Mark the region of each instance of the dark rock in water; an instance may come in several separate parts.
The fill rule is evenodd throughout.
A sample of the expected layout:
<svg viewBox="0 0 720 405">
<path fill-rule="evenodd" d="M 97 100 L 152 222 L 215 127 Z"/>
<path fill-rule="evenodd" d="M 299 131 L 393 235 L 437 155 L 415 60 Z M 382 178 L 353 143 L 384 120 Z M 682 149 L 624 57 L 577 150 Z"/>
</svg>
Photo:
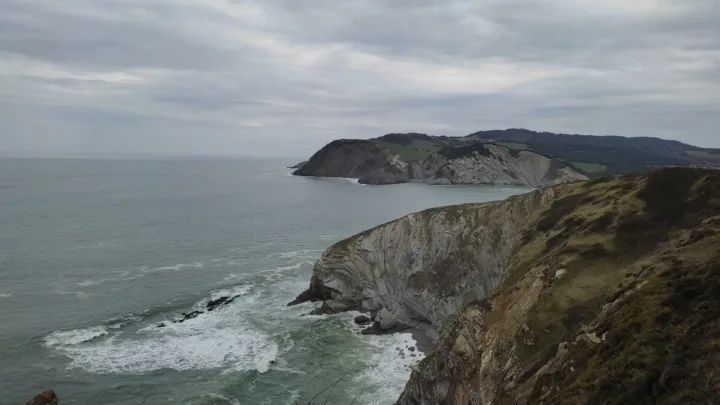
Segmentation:
<svg viewBox="0 0 720 405">
<path fill-rule="evenodd" d="M 331 300 L 326 300 L 320 307 L 312 311 L 310 315 L 315 315 L 336 314 L 347 311 L 347 310 L 352 309 L 345 303 L 339 302 Z"/>
<path fill-rule="evenodd" d="M 225 296 L 222 297 L 215 300 L 211 300 L 207 303 L 206 307 L 208 311 L 212 311 L 218 307 L 226 303 L 226 301 L 231 297 Z"/>
<path fill-rule="evenodd" d="M 410 346 L 408 350 L 412 352 L 413 352 L 417 349 L 413 346 L 411 348 Z"/>
<path fill-rule="evenodd" d="M 27 403 L 27 405 L 59 405 L 59 400 L 57 396 L 53 390 L 45 390 Z"/>
<path fill-rule="evenodd" d="M 209 301 L 206 305 L 208 312 L 211 312 L 219 307 L 228 305 L 231 303 L 241 295 L 236 295 L 231 297 L 229 296 L 225 296 L 218 298 L 219 299 Z"/>
<path fill-rule="evenodd" d="M 364 315 L 359 315 L 361 316 L 357 316 L 354 320 L 355 323 L 359 325 L 365 325 L 371 323 L 372 321 L 368 316 Z"/>
<path fill-rule="evenodd" d="M 328 300 L 332 300 L 331 290 L 323 285 L 322 281 L 314 277 L 311 281 L 311 287 L 299 294 L 294 300 L 287 304 L 287 306 L 292 306 L 300 304 L 307 302 L 314 302 Z"/>
<path fill-rule="evenodd" d="M 414 353 L 413 353 L 409 355 L 411 356 L 409 357 L 413 357 L 414 358 L 418 356 Z"/>
<path fill-rule="evenodd" d="M 389 329 L 382 329 L 380 323 L 376 321 L 373 325 L 361 331 L 361 335 L 385 335 L 392 334 L 405 331 L 405 330 L 410 329 L 407 325 L 398 324 Z"/>
<path fill-rule="evenodd" d="M 182 313 L 183 317 L 182 319 L 178 320 L 174 320 L 173 323 L 182 323 L 187 320 L 193 319 L 200 315 L 204 313 L 204 311 L 192 311 L 194 312 L 186 313 Z"/>
<path fill-rule="evenodd" d="M 156 327 L 161 328 L 168 326 L 164 323 L 161 323 Z"/>
</svg>

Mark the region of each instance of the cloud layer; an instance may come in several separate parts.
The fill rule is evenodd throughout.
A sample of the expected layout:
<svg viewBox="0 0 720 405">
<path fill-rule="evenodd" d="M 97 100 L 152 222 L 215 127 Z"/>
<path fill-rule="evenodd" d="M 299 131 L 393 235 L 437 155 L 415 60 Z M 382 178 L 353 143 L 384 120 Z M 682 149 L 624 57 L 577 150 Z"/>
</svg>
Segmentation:
<svg viewBox="0 0 720 405">
<path fill-rule="evenodd" d="M 6 153 L 91 153 L 307 155 L 332 139 L 343 137 L 367 138 L 390 132 L 422 132 L 460 136 L 481 129 L 516 127 L 563 132 L 666 137 L 699 145 L 720 147 L 720 9 L 714 0 L 606 0 L 453 0 L 445 2 L 422 0 L 114 0 L 6 0 L 0 3 L 0 150 Z"/>
</svg>

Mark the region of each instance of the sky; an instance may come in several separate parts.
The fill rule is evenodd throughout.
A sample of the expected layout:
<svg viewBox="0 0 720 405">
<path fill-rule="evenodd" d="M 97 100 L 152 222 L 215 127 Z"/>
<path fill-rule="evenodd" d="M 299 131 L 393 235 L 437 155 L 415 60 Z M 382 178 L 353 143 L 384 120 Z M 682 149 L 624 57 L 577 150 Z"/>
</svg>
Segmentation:
<svg viewBox="0 0 720 405">
<path fill-rule="evenodd" d="M 486 129 L 522 128 L 569 133 L 662 137 L 707 147 L 720 147 L 720 7 L 715 0 L 339 0 L 1 0 L 0 5 L 0 154 L 99 154 L 308 156 L 334 138 L 371 138 L 393 132 L 420 132 L 438 135 L 459 136 Z"/>
</svg>

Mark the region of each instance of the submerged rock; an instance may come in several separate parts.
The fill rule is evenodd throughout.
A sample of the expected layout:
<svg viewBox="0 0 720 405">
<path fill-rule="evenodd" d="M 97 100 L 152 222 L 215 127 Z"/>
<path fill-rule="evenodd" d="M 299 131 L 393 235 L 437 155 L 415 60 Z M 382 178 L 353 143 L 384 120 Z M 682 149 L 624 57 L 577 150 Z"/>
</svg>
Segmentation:
<svg viewBox="0 0 720 405">
<path fill-rule="evenodd" d="M 56 394 L 53 390 L 45 390 L 27 403 L 27 405 L 59 405 L 59 400 Z"/>
<path fill-rule="evenodd" d="M 356 317 L 355 316 L 354 322 L 359 325 L 364 325 L 368 324 L 372 322 L 371 318 L 365 315 L 361 315 Z"/>
</svg>

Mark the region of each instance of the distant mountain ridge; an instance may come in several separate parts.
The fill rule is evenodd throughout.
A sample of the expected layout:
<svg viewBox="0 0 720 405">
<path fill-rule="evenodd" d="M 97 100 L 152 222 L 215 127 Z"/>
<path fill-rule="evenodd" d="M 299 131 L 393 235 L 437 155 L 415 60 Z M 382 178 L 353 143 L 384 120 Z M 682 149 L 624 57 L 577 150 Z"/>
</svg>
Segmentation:
<svg viewBox="0 0 720 405">
<path fill-rule="evenodd" d="M 410 181 L 426 181 L 437 184 L 472 184 L 481 183 L 527 185 L 534 187 L 551 185 L 559 182 L 635 172 L 642 172 L 661 167 L 695 167 L 720 168 L 720 150 L 702 148 L 676 141 L 657 138 L 560 134 L 513 128 L 512 129 L 480 131 L 461 137 L 437 136 L 419 133 L 393 133 L 366 140 L 336 140 L 325 146 L 293 174 L 303 176 L 358 177 L 361 182 L 372 184 L 392 184 Z M 551 170 L 539 177 L 535 170 Z"/>
</svg>

